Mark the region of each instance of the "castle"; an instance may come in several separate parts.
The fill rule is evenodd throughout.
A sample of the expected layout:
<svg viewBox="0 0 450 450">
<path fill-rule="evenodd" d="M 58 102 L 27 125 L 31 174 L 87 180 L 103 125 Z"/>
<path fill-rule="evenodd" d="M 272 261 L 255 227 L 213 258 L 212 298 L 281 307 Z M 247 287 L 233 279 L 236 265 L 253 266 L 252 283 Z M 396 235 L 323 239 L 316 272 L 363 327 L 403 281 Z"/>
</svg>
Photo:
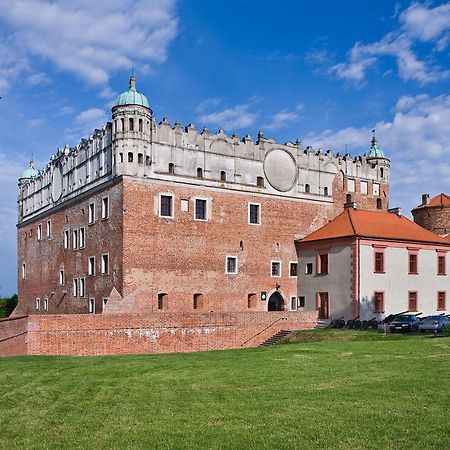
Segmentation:
<svg viewBox="0 0 450 450">
<path fill-rule="evenodd" d="M 66 146 L 55 153 L 43 170 L 36 171 L 31 163 L 19 181 L 18 210 L 18 313 L 29 314 L 140 313 L 165 312 L 170 313 L 301 310 L 305 307 L 297 295 L 297 257 L 294 241 L 323 226 L 343 211 L 344 203 L 356 202 L 360 208 L 371 210 L 387 210 L 389 189 L 389 161 L 378 147 L 374 135 L 370 148 L 364 155 L 354 158 L 301 146 L 301 141 L 280 144 L 260 133 L 255 141 L 248 135 L 241 139 L 236 135 L 228 136 L 222 131 L 211 133 L 205 128 L 200 132 L 191 124 L 183 128 L 177 121 L 173 126 L 165 119 L 157 124 L 146 97 L 136 90 L 136 80 L 132 75 L 128 89 L 119 96 L 112 110 L 112 121 L 73 148 Z"/>
</svg>

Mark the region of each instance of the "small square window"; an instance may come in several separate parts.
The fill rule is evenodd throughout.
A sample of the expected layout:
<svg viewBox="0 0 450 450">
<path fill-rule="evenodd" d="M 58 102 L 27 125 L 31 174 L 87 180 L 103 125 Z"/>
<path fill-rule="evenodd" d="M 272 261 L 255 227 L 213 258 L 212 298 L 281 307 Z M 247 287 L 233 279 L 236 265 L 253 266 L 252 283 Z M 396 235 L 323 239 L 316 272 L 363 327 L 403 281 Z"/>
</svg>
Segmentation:
<svg viewBox="0 0 450 450">
<path fill-rule="evenodd" d="M 308 262 L 307 264 L 306 262 L 305 270 L 305 274 L 313 274 L 313 264 L 312 262 Z"/>
<path fill-rule="evenodd" d="M 109 272 L 109 254 L 103 254 L 101 258 L 101 273 L 104 274 L 108 274 Z"/>
<path fill-rule="evenodd" d="M 160 196 L 159 215 L 162 217 L 167 217 L 172 218 L 173 216 L 173 196 L 169 195 L 165 195 L 161 194 Z"/>
<path fill-rule="evenodd" d="M 102 197 L 102 202 L 101 217 L 103 221 L 109 217 L 109 197 L 105 197 L 103 199 Z"/>
<path fill-rule="evenodd" d="M 195 220 L 202 220 L 206 221 L 207 219 L 207 201 L 204 199 L 195 199 Z"/>
<path fill-rule="evenodd" d="M 227 256 L 226 259 L 226 273 L 229 274 L 237 274 L 238 267 L 237 266 L 237 257 L 233 256 Z"/>
<path fill-rule="evenodd" d="M 289 276 L 292 277 L 297 277 L 297 269 L 298 265 L 297 262 L 290 262 L 289 265 Z"/>
<path fill-rule="evenodd" d="M 271 264 L 271 276 L 274 277 L 280 277 L 281 275 L 281 263 L 278 261 L 272 261 Z"/>
<path fill-rule="evenodd" d="M 248 222 L 251 224 L 259 225 L 261 221 L 260 218 L 260 209 L 261 209 L 259 204 L 251 203 L 249 203 L 248 210 Z"/>
<path fill-rule="evenodd" d="M 93 224 L 95 221 L 95 202 L 94 204 L 93 202 L 89 204 L 88 209 L 88 222 L 89 224 Z"/>
<path fill-rule="evenodd" d="M 96 257 L 92 256 L 88 258 L 88 275 L 91 276 L 95 276 L 95 258 Z"/>
</svg>

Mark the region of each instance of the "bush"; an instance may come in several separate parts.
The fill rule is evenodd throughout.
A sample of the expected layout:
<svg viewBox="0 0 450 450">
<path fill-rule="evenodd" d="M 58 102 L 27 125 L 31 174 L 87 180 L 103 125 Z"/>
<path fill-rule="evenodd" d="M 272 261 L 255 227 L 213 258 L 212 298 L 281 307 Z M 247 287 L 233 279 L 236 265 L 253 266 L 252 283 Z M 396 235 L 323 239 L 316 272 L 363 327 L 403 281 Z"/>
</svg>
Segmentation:
<svg viewBox="0 0 450 450">
<path fill-rule="evenodd" d="M 13 311 L 17 305 L 18 301 L 17 293 L 13 295 L 13 296 L 9 298 L 7 297 L 1 297 L 0 300 L 0 318 L 8 317 Z"/>
</svg>

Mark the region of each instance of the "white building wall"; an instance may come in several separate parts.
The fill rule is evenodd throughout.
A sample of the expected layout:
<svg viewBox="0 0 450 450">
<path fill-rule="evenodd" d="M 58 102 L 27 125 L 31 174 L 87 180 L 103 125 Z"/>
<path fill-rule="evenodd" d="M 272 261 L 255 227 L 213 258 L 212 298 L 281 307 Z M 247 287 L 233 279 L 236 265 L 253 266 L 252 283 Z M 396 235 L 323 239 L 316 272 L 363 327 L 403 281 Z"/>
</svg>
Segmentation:
<svg viewBox="0 0 450 450">
<path fill-rule="evenodd" d="M 446 291 L 446 314 L 450 313 L 450 295 L 449 256 L 446 254 L 446 261 L 447 275 L 437 275 L 437 261 L 438 255 L 435 248 L 429 247 L 418 250 L 418 275 L 409 274 L 409 266 L 408 249 L 390 246 L 384 249 L 384 273 L 374 273 L 374 249 L 371 244 L 365 244 L 361 241 L 360 256 L 360 314 L 361 320 L 377 317 L 379 320 L 388 315 L 408 310 L 408 291 L 416 291 L 418 295 L 418 311 L 426 315 L 440 313 L 444 311 L 437 311 L 437 301 L 438 291 Z M 384 292 L 384 314 L 373 314 L 374 300 L 374 295 L 376 291 Z M 416 247 L 412 243 L 410 247 Z"/>
</svg>

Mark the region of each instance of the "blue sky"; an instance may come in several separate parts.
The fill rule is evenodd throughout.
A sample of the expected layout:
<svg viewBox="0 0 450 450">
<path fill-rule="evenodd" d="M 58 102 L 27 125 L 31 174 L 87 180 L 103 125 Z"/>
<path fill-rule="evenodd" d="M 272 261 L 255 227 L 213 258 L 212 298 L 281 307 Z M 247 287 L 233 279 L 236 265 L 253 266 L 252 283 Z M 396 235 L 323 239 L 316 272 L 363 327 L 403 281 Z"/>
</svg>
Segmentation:
<svg viewBox="0 0 450 450">
<path fill-rule="evenodd" d="M 138 90 L 146 94 L 158 121 L 165 116 L 170 122 L 193 123 L 200 129 L 206 126 L 212 131 L 222 128 L 229 134 L 256 136 L 259 131 L 282 142 L 301 139 L 303 144 L 359 156 L 368 148 L 372 129 L 376 127 L 379 144 L 392 161 L 390 206 L 401 206 L 405 215 L 418 204 L 422 193 L 450 192 L 450 3 L 441 1 L 424 2 L 355 0 L 328 1 L 208 0 L 106 0 L 65 2 L 57 0 L 18 0 L 4 3 L 0 9 L 0 165 L 0 253 L 2 260 L 0 295 L 8 295 L 16 291 L 16 183 L 32 154 L 38 168 L 43 166 L 55 150 L 67 143 L 73 145 L 109 119 L 111 105 L 117 94 L 126 89 L 131 68 L 135 68 Z"/>
</svg>

